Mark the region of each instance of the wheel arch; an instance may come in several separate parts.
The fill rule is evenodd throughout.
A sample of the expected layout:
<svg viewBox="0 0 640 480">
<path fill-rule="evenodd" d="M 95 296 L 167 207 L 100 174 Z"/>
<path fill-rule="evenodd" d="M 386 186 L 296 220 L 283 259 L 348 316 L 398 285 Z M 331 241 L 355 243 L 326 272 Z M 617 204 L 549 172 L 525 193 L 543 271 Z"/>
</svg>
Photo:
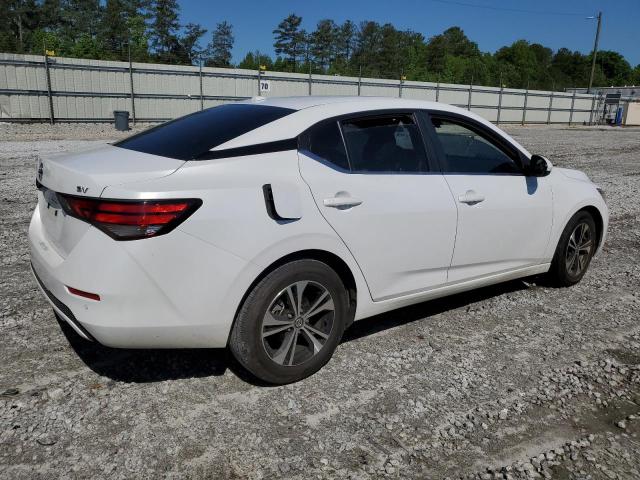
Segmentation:
<svg viewBox="0 0 640 480">
<path fill-rule="evenodd" d="M 323 262 L 335 271 L 343 282 L 347 291 L 349 302 L 349 317 L 347 320 L 347 326 L 353 323 L 357 304 L 357 285 L 355 277 L 351 269 L 345 261 L 336 254 L 326 250 L 316 249 L 306 249 L 290 253 L 273 262 L 261 271 L 251 283 L 244 293 L 241 300 L 238 304 L 233 318 L 233 322 L 229 331 L 229 338 L 238 314 L 247 297 L 253 289 L 263 278 L 276 269 L 281 266 L 296 260 L 309 259 Z"/>
<path fill-rule="evenodd" d="M 599 250 L 602 244 L 604 229 L 604 221 L 603 216 L 599 209 L 592 205 L 586 205 L 576 212 L 577 213 L 584 211 L 590 214 L 593 218 L 596 225 L 597 241 L 597 247 L 595 251 Z"/>
</svg>

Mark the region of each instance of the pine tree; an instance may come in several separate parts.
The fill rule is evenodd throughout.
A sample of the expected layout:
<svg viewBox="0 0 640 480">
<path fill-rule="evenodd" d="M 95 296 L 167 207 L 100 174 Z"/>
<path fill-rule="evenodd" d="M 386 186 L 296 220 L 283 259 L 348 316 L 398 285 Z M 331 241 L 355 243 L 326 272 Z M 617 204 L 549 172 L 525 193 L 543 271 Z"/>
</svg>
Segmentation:
<svg viewBox="0 0 640 480">
<path fill-rule="evenodd" d="M 127 17 L 125 9 L 125 4 L 123 0 L 107 0 L 104 7 L 99 35 L 101 47 L 103 50 L 103 58 L 117 60 L 126 60 L 128 57 L 128 32 Z"/>
<path fill-rule="evenodd" d="M 315 30 L 311 35 L 310 42 L 311 54 L 315 62 L 324 73 L 326 71 L 331 61 L 335 58 L 337 34 L 337 27 L 333 20 L 327 19 L 319 21 Z"/>
<path fill-rule="evenodd" d="M 177 61 L 180 63 L 192 65 L 201 58 L 203 51 L 200 46 L 199 43 L 200 38 L 206 34 L 207 30 L 202 27 L 198 24 L 189 23 L 184 27 L 185 33 L 178 39 L 179 49 L 176 53 Z"/>
<path fill-rule="evenodd" d="M 292 71 L 296 70 L 298 59 L 305 53 L 305 44 L 306 36 L 304 32 L 300 27 L 303 18 L 298 16 L 291 14 L 283 20 L 273 32 L 275 39 L 274 45 L 276 54 L 279 55 L 284 54 L 288 65 Z"/>
<path fill-rule="evenodd" d="M 234 41 L 232 25 L 226 21 L 217 24 L 216 28 L 212 35 L 212 39 L 207 48 L 207 55 L 206 66 L 219 67 L 231 67 L 232 52 Z"/>
<path fill-rule="evenodd" d="M 34 0 L 0 0 L 0 51 L 22 53 L 30 51 L 32 32 L 38 28 L 39 16 L 39 10 L 38 6 Z M 38 53 L 42 52 L 41 46 Z"/>
<path fill-rule="evenodd" d="M 349 60 L 354 50 L 356 34 L 356 25 L 350 20 L 346 20 L 338 29 L 335 40 L 336 44 L 336 56 L 346 62 Z"/>
<path fill-rule="evenodd" d="M 155 0 L 151 7 L 152 17 L 150 41 L 153 52 L 157 61 L 164 63 L 174 63 L 178 61 L 180 48 L 178 38 L 178 34 L 180 27 L 179 20 L 179 7 L 176 0 Z"/>
<path fill-rule="evenodd" d="M 362 68 L 363 75 L 375 77 L 380 75 L 377 63 L 377 59 L 380 53 L 381 47 L 381 27 L 377 22 L 369 21 L 361 22 L 356 37 L 356 47 L 352 56 L 352 62 L 356 68 Z"/>
</svg>

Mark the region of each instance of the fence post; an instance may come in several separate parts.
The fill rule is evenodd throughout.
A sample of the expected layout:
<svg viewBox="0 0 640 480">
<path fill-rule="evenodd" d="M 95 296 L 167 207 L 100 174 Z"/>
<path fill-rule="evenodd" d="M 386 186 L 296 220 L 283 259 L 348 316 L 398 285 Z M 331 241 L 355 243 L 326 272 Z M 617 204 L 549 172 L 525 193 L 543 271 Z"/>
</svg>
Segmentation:
<svg viewBox="0 0 640 480">
<path fill-rule="evenodd" d="M 569 122 L 569 126 L 571 126 L 573 117 L 576 94 L 576 91 L 574 90 L 572 97 L 571 105 L 570 110 Z"/>
<path fill-rule="evenodd" d="M 46 81 L 48 97 L 50 124 L 53 125 L 55 121 L 53 103 L 52 98 L 51 81 L 49 68 L 48 55 L 45 50 L 44 59 L 46 77 Z"/>
<path fill-rule="evenodd" d="M 203 97 L 203 73 L 202 62 L 202 58 L 200 58 L 199 65 L 199 81 L 200 101 L 200 108 L 201 112 L 204 108 Z"/>
<path fill-rule="evenodd" d="M 312 71 L 311 62 L 309 62 L 308 82 L 308 95 L 311 96 L 312 94 Z"/>
<path fill-rule="evenodd" d="M 404 79 L 403 81 L 403 69 L 401 69 L 399 84 L 399 98 L 402 98 L 402 93 Z"/>
<path fill-rule="evenodd" d="M 260 68 L 260 66 L 258 66 L 257 81 L 257 96 L 260 96 L 261 92 L 260 90 L 261 76 L 262 72 Z"/>
<path fill-rule="evenodd" d="M 554 93 L 552 90 L 550 97 L 548 109 L 547 124 L 548 125 L 550 125 L 551 121 L 552 108 L 554 95 Z"/>
<path fill-rule="evenodd" d="M 438 74 L 438 78 L 436 86 L 436 92 L 435 101 L 437 102 L 439 101 L 440 85 L 440 77 Z"/>
<path fill-rule="evenodd" d="M 590 112 L 589 125 L 591 126 L 593 123 L 593 117 L 595 105 L 595 96 L 596 95 L 592 94 L 592 102 Z"/>
<path fill-rule="evenodd" d="M 128 45 L 128 53 L 129 69 L 130 91 L 130 96 L 132 115 L 132 122 L 134 126 L 136 123 L 135 99 L 134 92 L 133 74 L 131 54 L 130 43 Z"/>
<path fill-rule="evenodd" d="M 471 77 L 471 81 L 469 87 L 468 100 L 467 104 L 467 108 L 470 112 L 471 105 L 472 95 L 473 77 Z"/>
<path fill-rule="evenodd" d="M 501 112 L 502 104 L 503 91 L 502 74 L 500 76 L 500 89 L 498 101 L 497 118 L 496 124 L 499 125 L 500 123 Z"/>
<path fill-rule="evenodd" d="M 357 89 L 357 95 L 360 96 L 361 94 L 361 85 L 362 71 L 362 67 L 360 64 L 359 69 L 359 73 Z"/>
<path fill-rule="evenodd" d="M 527 81 L 527 88 L 526 86 L 524 101 L 522 119 L 522 126 L 524 126 L 526 121 L 526 114 L 528 98 L 529 83 Z"/>
</svg>

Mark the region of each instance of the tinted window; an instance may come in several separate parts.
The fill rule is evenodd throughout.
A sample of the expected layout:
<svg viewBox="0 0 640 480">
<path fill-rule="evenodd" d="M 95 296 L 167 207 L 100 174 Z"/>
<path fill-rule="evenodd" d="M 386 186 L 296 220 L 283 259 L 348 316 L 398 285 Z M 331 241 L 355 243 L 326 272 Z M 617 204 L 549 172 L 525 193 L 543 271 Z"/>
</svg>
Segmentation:
<svg viewBox="0 0 640 480">
<path fill-rule="evenodd" d="M 347 120 L 342 123 L 343 132 L 349 155 L 352 171 L 357 172 L 419 172 L 428 170 L 425 150 L 419 130 L 413 119 L 413 115 L 405 114 Z"/>
<path fill-rule="evenodd" d="M 114 144 L 119 147 L 137 151 L 176 159 L 187 160 L 195 159 L 215 147 L 243 134 L 294 112 L 295 110 L 270 106 L 246 104 L 227 104 L 191 114 L 160 125 L 128 138 Z"/>
<path fill-rule="evenodd" d="M 432 120 L 445 157 L 444 171 L 450 173 L 499 174 L 506 174 L 521 173 L 515 161 L 499 147 L 475 130 L 455 122 L 434 118 Z"/>
<path fill-rule="evenodd" d="M 311 129 L 308 134 L 306 149 L 310 152 L 335 165 L 340 168 L 347 170 L 349 169 L 349 165 L 343 140 L 337 122 L 333 121 L 319 125 Z"/>
</svg>

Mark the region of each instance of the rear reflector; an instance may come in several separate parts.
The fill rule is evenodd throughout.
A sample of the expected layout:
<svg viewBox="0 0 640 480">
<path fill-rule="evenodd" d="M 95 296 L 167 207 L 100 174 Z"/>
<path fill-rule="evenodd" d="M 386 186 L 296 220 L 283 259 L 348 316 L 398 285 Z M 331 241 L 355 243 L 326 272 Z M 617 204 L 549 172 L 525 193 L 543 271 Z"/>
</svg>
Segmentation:
<svg viewBox="0 0 640 480">
<path fill-rule="evenodd" d="M 100 297 L 98 294 L 87 292 L 80 290 L 67 286 L 68 291 L 72 294 L 83 297 L 93 300 L 98 301 L 100 301 Z"/>
<path fill-rule="evenodd" d="M 167 233 L 188 218 L 203 202 L 198 199 L 138 200 L 104 200 L 96 198 L 80 197 L 62 194 L 56 194 L 62 207 L 67 214 L 91 224 L 116 240 L 132 240 L 152 237 Z"/>
</svg>

